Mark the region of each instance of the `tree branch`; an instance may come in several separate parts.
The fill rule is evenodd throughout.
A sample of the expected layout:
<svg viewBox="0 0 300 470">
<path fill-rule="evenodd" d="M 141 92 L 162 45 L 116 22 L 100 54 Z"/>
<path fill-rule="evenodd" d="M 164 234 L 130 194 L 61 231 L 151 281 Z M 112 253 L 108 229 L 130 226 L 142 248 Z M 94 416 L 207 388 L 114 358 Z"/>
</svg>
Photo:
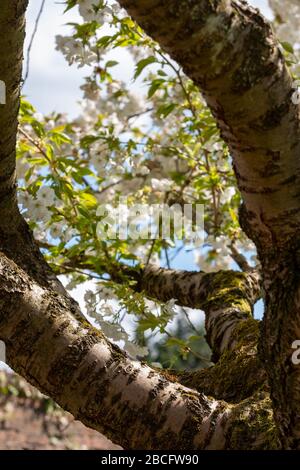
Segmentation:
<svg viewBox="0 0 300 470">
<path fill-rule="evenodd" d="M 207 340 L 213 352 L 213 360 L 216 361 L 224 351 L 234 348 L 235 344 L 233 337 L 241 322 L 248 321 L 252 316 L 253 306 L 260 296 L 260 279 L 258 273 L 243 273 L 232 271 L 223 271 L 216 273 L 209 273 L 171 270 L 163 269 L 153 265 L 148 265 L 141 274 L 141 279 L 136 287 L 147 295 L 164 302 L 174 298 L 179 305 L 205 310 Z"/>
<path fill-rule="evenodd" d="M 19 373 L 44 393 L 51 396 L 55 401 L 85 424 L 104 433 L 123 447 L 133 449 L 169 449 L 171 444 L 173 448 L 187 449 L 218 448 L 236 448 L 234 425 L 241 424 L 241 416 L 249 412 L 249 403 L 233 408 L 224 402 L 217 401 L 191 389 L 170 381 L 144 364 L 132 360 L 105 339 L 102 334 L 74 314 L 74 305 L 69 299 L 48 288 L 41 287 L 2 253 L 0 259 L 0 323 L 1 339 L 5 341 L 7 348 L 8 363 Z M 269 413 L 268 426 L 252 428 L 245 421 L 244 432 L 250 436 L 253 448 L 262 448 L 269 445 L 270 433 L 273 428 L 272 417 L 268 400 L 262 405 L 253 399 L 251 407 L 255 423 L 259 418 L 259 407 L 264 414 Z"/>
<path fill-rule="evenodd" d="M 258 347 L 260 323 L 252 318 L 250 318 L 246 321 L 241 322 L 238 328 L 236 328 L 232 339 L 234 346 L 229 350 L 224 351 L 215 365 L 210 368 L 192 371 L 177 372 L 177 377 L 180 383 L 186 386 L 200 390 L 207 395 L 233 403 L 238 403 L 250 397 L 259 390 L 269 392 L 266 372 L 258 356 L 257 349 Z"/>
<path fill-rule="evenodd" d="M 165 269 L 149 264 L 139 270 L 132 268 L 121 263 L 117 263 L 112 266 L 102 266 L 115 282 L 121 284 L 129 279 L 136 281 L 131 287 L 138 292 L 144 292 L 146 296 L 164 302 L 175 298 L 178 305 L 204 310 L 206 315 L 207 340 L 213 352 L 213 360 L 216 361 L 224 351 L 235 347 L 234 334 L 240 324 L 251 319 L 254 304 L 261 297 L 261 281 L 259 273 L 252 269 L 245 273 L 233 271 L 222 271 L 215 273 L 208 273 Z M 84 256 L 79 259 L 73 258 L 63 265 L 70 272 L 80 269 L 90 270 L 91 266 L 85 262 Z"/>
<path fill-rule="evenodd" d="M 298 157 L 300 148 L 299 106 L 292 103 L 292 80 L 270 26 L 259 13 L 244 2 L 197 0 L 182 1 L 172 0 L 119 0 L 119 2 L 148 34 L 155 39 L 199 86 L 218 123 L 222 136 L 230 147 L 239 188 L 243 196 L 244 206 L 242 219 L 244 227 L 257 246 L 265 249 L 275 243 L 281 245 L 292 238 L 300 225 L 300 200 L 298 196 L 300 179 L 300 162 Z"/>
</svg>

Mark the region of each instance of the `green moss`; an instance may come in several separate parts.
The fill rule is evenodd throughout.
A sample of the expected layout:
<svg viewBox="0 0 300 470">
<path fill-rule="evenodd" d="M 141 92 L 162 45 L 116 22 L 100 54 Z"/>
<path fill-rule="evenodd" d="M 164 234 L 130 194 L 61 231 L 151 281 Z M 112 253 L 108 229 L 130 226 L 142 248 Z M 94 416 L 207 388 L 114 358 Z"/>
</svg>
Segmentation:
<svg viewBox="0 0 300 470">
<path fill-rule="evenodd" d="M 232 415 L 230 421 L 230 428 L 228 428 L 226 435 L 228 449 L 250 450 L 271 450 L 280 448 L 276 427 L 274 421 L 270 397 L 267 393 L 258 392 L 232 409 Z"/>
<path fill-rule="evenodd" d="M 239 323 L 236 328 L 233 334 L 233 340 L 238 342 L 234 349 L 235 350 L 239 349 L 245 345 L 249 347 L 256 347 L 259 338 L 260 330 L 260 322 L 253 319 L 254 318 L 249 318 L 249 319 Z"/>
<path fill-rule="evenodd" d="M 210 280 L 209 291 L 203 306 L 203 308 L 208 308 L 214 305 L 222 305 L 222 308 L 227 307 L 235 308 L 250 315 L 252 311 L 252 308 L 250 300 L 249 285 L 248 274 L 231 271 L 215 273 Z"/>
</svg>

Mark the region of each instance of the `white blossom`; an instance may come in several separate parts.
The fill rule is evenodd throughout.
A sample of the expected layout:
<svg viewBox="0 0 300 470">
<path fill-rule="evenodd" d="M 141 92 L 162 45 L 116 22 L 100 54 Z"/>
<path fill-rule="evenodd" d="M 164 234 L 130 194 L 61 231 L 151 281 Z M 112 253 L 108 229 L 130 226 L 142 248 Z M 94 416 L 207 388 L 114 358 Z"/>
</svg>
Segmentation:
<svg viewBox="0 0 300 470">
<path fill-rule="evenodd" d="M 103 23 L 111 21 L 112 17 L 113 9 L 107 5 L 103 8 L 99 7 L 101 2 L 98 0 L 80 0 L 79 5 L 79 13 L 83 18 L 85 22 L 95 21 L 99 23 Z"/>
<path fill-rule="evenodd" d="M 79 68 L 80 68 L 86 65 L 91 65 L 97 61 L 97 56 L 95 53 L 83 46 L 81 41 L 72 37 L 64 37 L 60 35 L 56 35 L 56 49 L 61 51 L 69 64 L 70 65 L 76 62 Z"/>
<path fill-rule="evenodd" d="M 41 202 L 47 207 L 52 205 L 56 201 L 56 197 L 54 192 L 53 189 L 47 186 L 44 186 L 40 188 L 38 192 L 38 197 Z"/>
<path fill-rule="evenodd" d="M 176 303 L 177 299 L 171 299 L 163 305 L 162 309 L 164 313 L 171 317 L 173 317 L 176 313 Z"/>
<path fill-rule="evenodd" d="M 168 191 L 171 189 L 172 183 L 170 180 L 166 179 L 161 179 L 161 180 L 154 178 L 151 179 L 152 188 L 157 191 L 163 192 Z"/>
</svg>

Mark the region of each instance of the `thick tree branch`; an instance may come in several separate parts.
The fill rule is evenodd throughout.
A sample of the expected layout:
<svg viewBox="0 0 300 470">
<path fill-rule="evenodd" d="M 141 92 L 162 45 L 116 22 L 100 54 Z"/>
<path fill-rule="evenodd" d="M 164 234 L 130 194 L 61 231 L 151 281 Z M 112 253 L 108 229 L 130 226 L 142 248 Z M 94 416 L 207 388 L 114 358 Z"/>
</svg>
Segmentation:
<svg viewBox="0 0 300 470">
<path fill-rule="evenodd" d="M 245 419 L 243 428 L 253 448 L 263 448 L 274 443 L 272 417 L 267 399 L 262 406 L 256 399 L 235 408 L 168 380 L 145 365 L 131 360 L 116 347 L 109 343 L 101 333 L 82 320 L 74 318 L 74 306 L 68 298 L 38 284 L 3 254 L 0 256 L 0 323 L 1 339 L 6 342 L 9 365 L 43 392 L 51 396 L 64 408 L 87 425 L 101 431 L 125 448 L 166 449 L 172 448 L 187 449 L 218 448 L 237 448 L 235 426 L 241 423 L 244 412 L 248 415 L 250 406 L 253 421 L 257 422 L 261 413 L 268 414 L 268 426 L 249 426 Z"/>
<path fill-rule="evenodd" d="M 22 72 L 23 49 L 25 33 L 25 16 L 28 0 L 2 0 L 0 11 L 0 29 L 1 33 L 0 50 L 0 79 L 6 84 L 6 104 L 0 105 L 0 248 L 21 266 L 27 267 L 33 275 L 38 272 L 40 277 L 47 271 L 46 277 L 54 276 L 47 267 L 45 263 L 40 263 L 39 268 L 36 267 L 35 259 L 43 259 L 34 243 L 32 236 L 18 210 L 16 188 L 16 139 L 18 123 L 18 116 L 20 97 L 20 88 Z M 39 271 L 43 265 L 43 272 Z M 35 257 L 31 256 L 34 251 Z M 58 281 L 53 281 L 59 285 Z"/>
<path fill-rule="evenodd" d="M 259 247 L 275 244 L 281 245 L 293 236 L 300 225 L 300 201 L 299 196 L 300 168 L 299 154 L 300 146 L 299 106 L 292 104 L 292 80 L 270 26 L 259 13 L 244 2 L 224 0 L 165 0 L 119 0 L 119 2 L 145 30 L 152 37 L 182 66 L 186 74 L 198 84 L 220 127 L 222 136 L 229 146 L 233 157 L 235 171 L 244 202 L 243 221 L 247 231 Z"/>
</svg>

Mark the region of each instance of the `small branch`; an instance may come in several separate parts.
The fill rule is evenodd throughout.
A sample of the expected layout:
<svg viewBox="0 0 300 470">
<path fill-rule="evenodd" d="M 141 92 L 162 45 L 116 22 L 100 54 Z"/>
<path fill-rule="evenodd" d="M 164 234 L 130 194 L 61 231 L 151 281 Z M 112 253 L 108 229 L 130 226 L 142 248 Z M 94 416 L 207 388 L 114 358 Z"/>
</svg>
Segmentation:
<svg viewBox="0 0 300 470">
<path fill-rule="evenodd" d="M 182 307 L 181 308 L 182 312 L 183 312 L 187 322 L 193 332 L 194 331 L 198 336 L 199 334 L 199 332 L 191 320 L 187 311 L 186 308 Z"/>
<path fill-rule="evenodd" d="M 25 76 L 23 82 L 23 87 L 29 75 L 30 65 L 30 56 L 33 44 L 38 28 L 39 24 L 44 8 L 46 0 L 42 0 L 41 4 L 35 23 L 34 28 L 29 44 L 27 51 L 26 69 Z"/>
<path fill-rule="evenodd" d="M 253 269 L 248 263 L 247 260 L 244 255 L 243 255 L 238 251 L 233 242 L 230 245 L 231 256 L 232 258 L 243 272 L 249 272 L 253 271 L 254 267 Z"/>
<path fill-rule="evenodd" d="M 51 160 L 49 158 L 47 154 L 40 144 L 33 138 L 20 126 L 19 125 L 18 131 L 33 145 L 34 145 L 45 158 L 48 162 L 50 164 L 51 164 Z"/>
</svg>

